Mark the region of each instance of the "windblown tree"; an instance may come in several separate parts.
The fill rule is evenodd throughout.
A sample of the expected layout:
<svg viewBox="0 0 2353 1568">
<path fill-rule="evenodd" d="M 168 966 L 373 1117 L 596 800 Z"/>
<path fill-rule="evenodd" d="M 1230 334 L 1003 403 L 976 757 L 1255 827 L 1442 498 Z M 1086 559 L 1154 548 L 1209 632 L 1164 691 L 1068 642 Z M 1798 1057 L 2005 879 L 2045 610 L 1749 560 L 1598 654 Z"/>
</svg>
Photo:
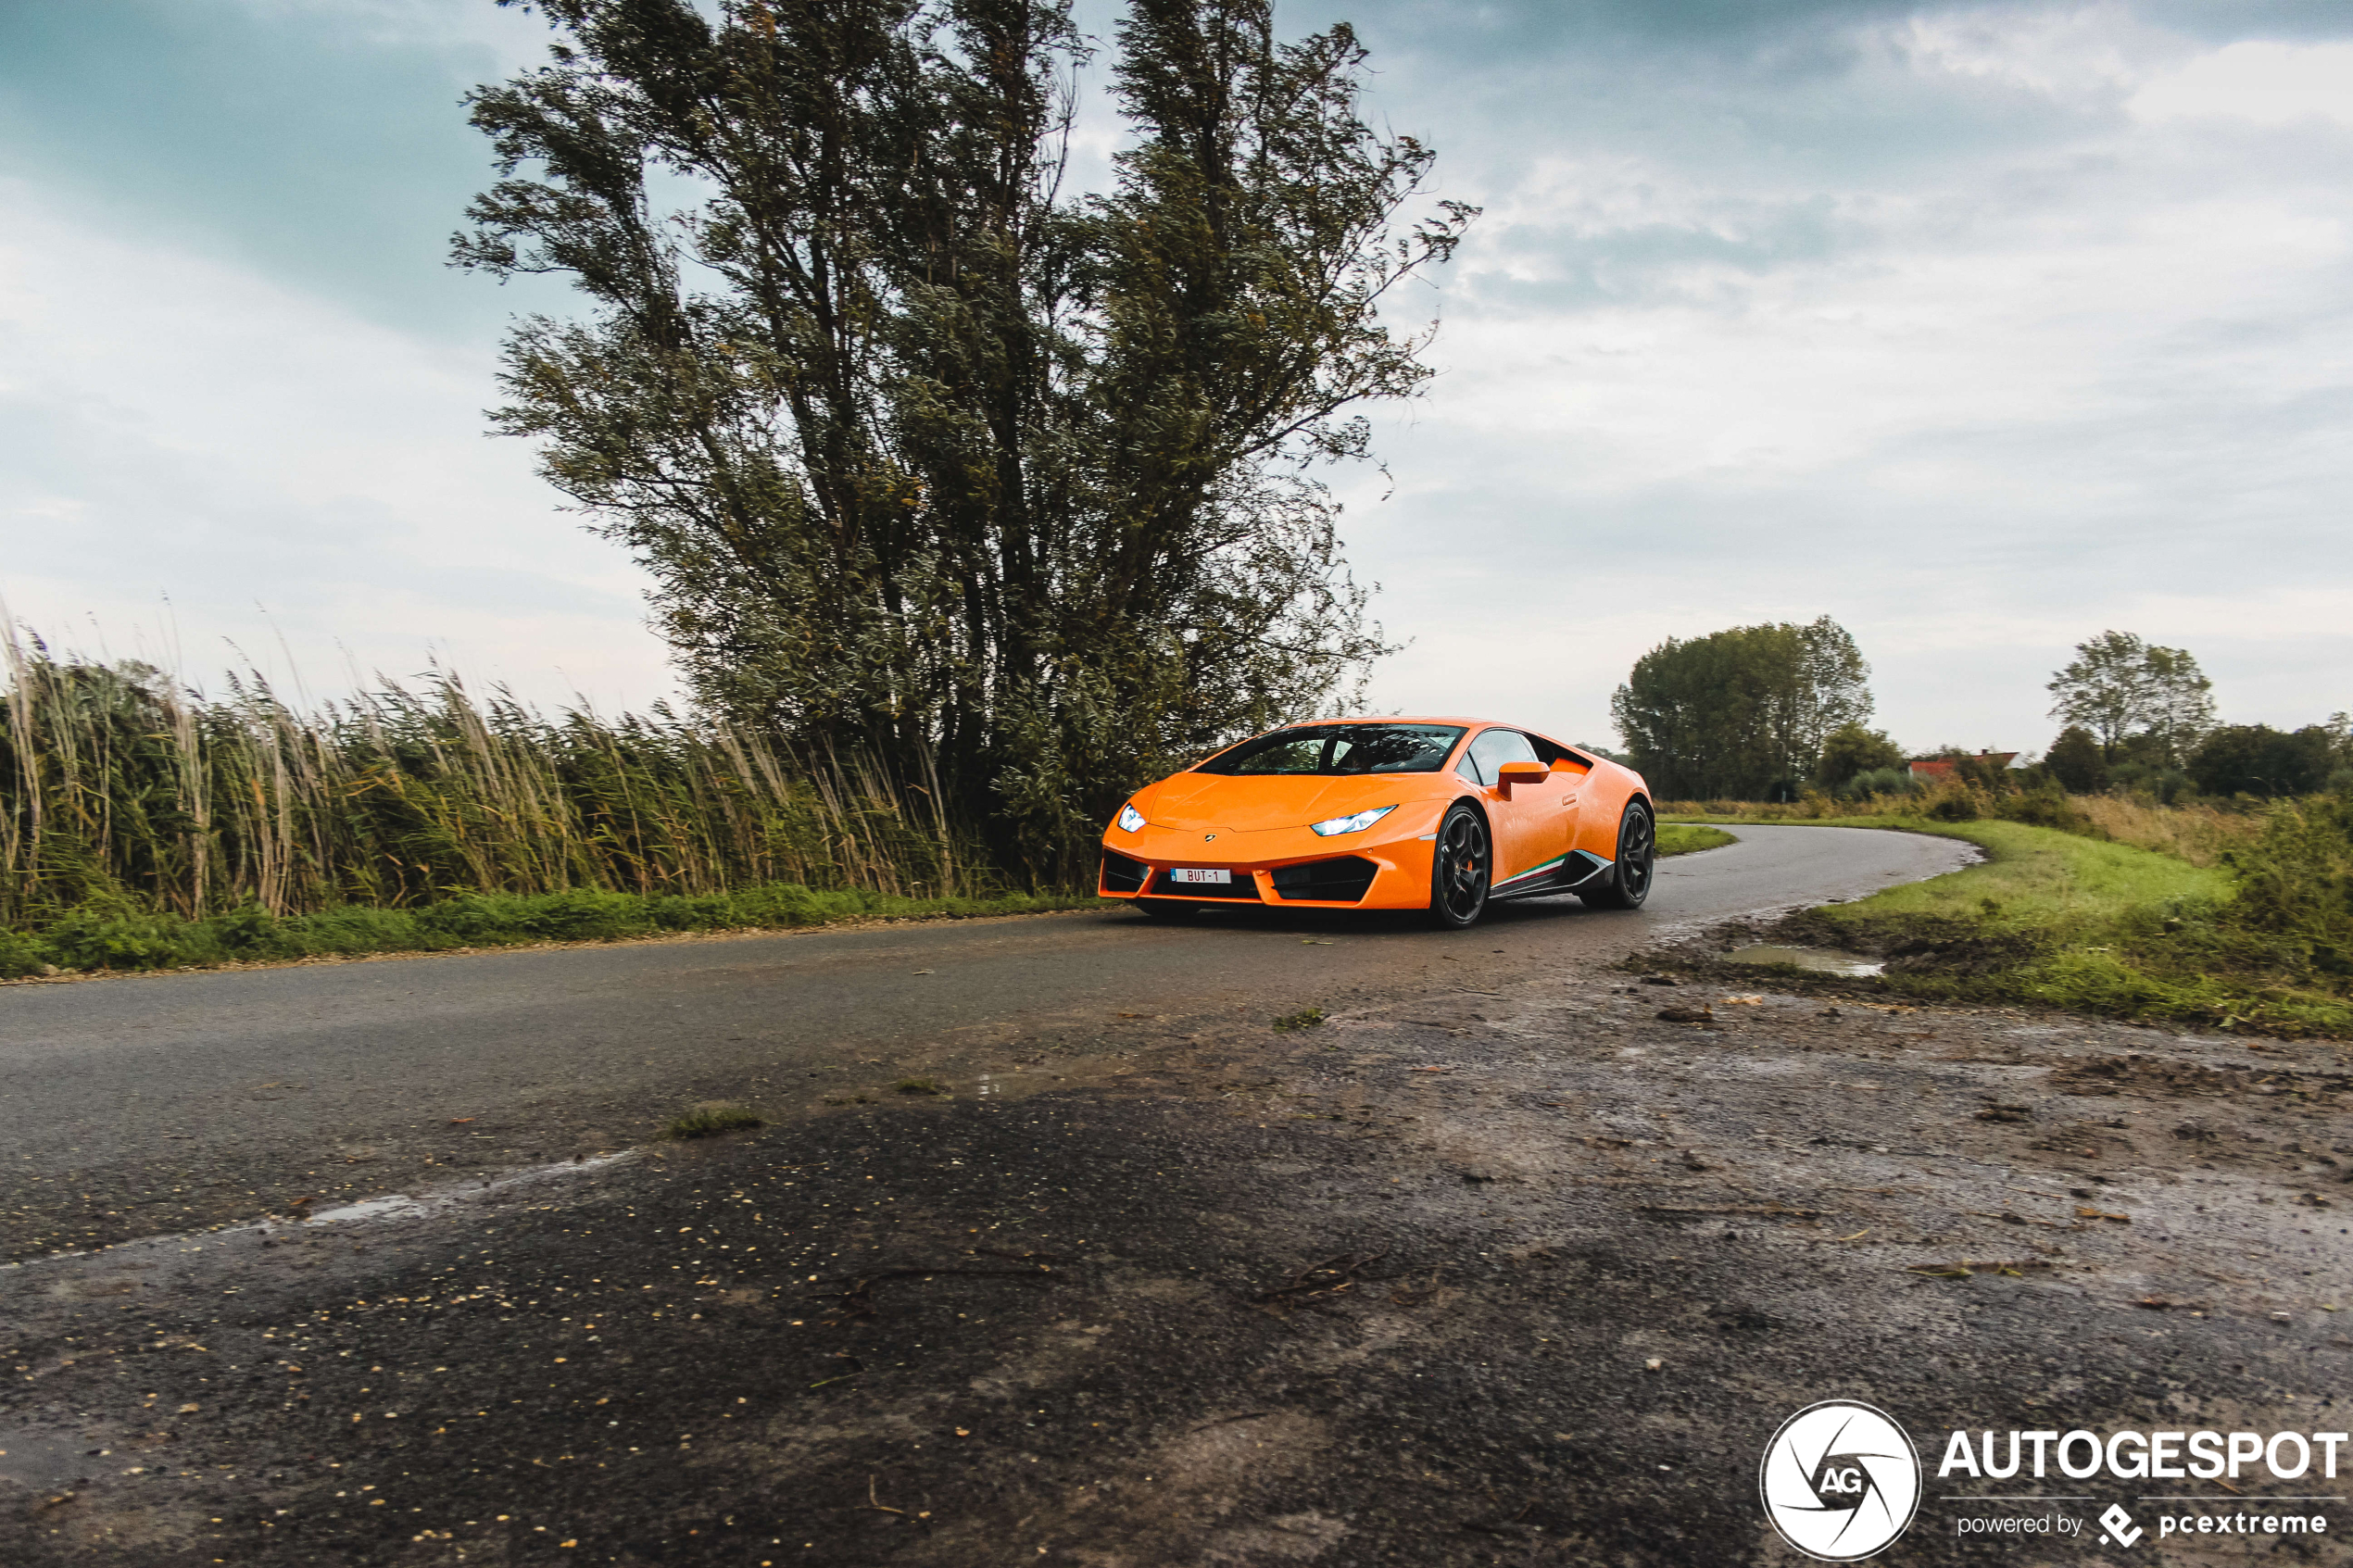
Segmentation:
<svg viewBox="0 0 2353 1568">
<path fill-rule="evenodd" d="M 565 274 L 594 305 L 586 321 L 525 320 L 508 343 L 498 428 L 540 442 L 544 473 L 655 574 L 656 621 L 702 703 L 816 753 L 857 753 L 949 801 L 1043 875 L 1065 875 L 1122 795 L 1157 769 L 1323 703 L 1383 648 L 1344 561 L 1316 461 L 1365 455 L 1362 403 L 1416 393 L 1427 334 L 1393 336 L 1377 312 L 1399 282 L 1448 255 L 1473 209 L 1440 202 L 1418 222 L 1403 216 L 1432 159 L 1418 142 L 1375 133 L 1358 113 L 1365 55 L 1346 26 L 1281 43 L 1265 0 L 1136 0 L 1115 32 L 1112 91 L 1131 132 L 1108 192 L 1076 197 L 1062 189 L 1077 71 L 1088 56 L 1062 0 L 729 0 L 711 20 L 686 0 L 537 0 L 561 35 L 550 64 L 472 97 L 504 178 L 472 206 L 456 259 L 494 275 Z"/>
<path fill-rule="evenodd" d="M 1873 705 L 1867 684 L 1869 669 L 1848 632 L 1826 615 L 1809 624 L 1776 623 L 1737 628 L 1690 640 L 1670 639 L 1644 655 L 1612 698 L 1613 715 L 1638 767 L 1658 796 L 1670 798 L 1759 798 L 1790 794 L 1815 776 L 1830 735 L 1869 718 Z"/>
</svg>

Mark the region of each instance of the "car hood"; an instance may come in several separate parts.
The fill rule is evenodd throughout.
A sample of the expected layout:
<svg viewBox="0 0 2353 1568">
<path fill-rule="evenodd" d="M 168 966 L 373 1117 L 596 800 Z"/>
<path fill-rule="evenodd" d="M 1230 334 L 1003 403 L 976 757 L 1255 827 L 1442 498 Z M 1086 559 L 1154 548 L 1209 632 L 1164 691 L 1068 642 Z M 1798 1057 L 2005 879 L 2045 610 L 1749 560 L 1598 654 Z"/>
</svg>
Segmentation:
<svg viewBox="0 0 2353 1568">
<path fill-rule="evenodd" d="M 1151 824 L 1171 829 L 1218 829 L 1245 832 L 1295 827 L 1371 808 L 1400 803 L 1425 796 L 1441 774 L 1234 776 L 1188 772 L 1173 776 L 1154 786 L 1139 804 Z"/>
</svg>

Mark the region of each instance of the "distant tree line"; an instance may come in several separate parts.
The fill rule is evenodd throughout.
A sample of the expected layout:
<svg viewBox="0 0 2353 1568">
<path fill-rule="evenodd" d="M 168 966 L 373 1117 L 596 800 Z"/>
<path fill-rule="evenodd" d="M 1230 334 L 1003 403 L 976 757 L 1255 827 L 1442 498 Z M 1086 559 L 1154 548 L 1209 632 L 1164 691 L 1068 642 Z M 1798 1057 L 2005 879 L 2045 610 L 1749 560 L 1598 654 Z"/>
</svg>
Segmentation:
<svg viewBox="0 0 2353 1568">
<path fill-rule="evenodd" d="M 2342 712 L 2329 721 L 2286 732 L 2266 725 L 2219 725 L 2209 682 L 2189 651 L 2148 644 L 2133 633 L 2109 630 L 2076 646 L 2076 657 L 2047 684 L 2055 698 L 2051 716 L 2066 722 L 2043 761 L 2049 773 L 2070 793 L 2090 794 L 2124 786 L 2171 799 L 2192 788 L 2203 796 L 2279 797 L 2316 793 L 2340 778 L 2353 784 L 2353 726 Z"/>
<path fill-rule="evenodd" d="M 1886 733 L 1866 726 L 1873 709 L 1867 664 L 1850 633 L 1826 615 L 1808 624 L 1775 623 L 1740 627 L 1692 639 L 1670 638 L 1642 656 L 1613 697 L 1613 712 L 1631 761 L 1662 797 L 1787 800 L 1810 788 L 1855 798 L 1916 790 L 1906 753 Z M 2218 725 L 2210 681 L 2188 650 L 2150 644 L 2133 633 L 2108 630 L 2077 646 L 2072 659 L 2047 683 L 2064 728 L 2044 759 L 2019 770 L 1947 746 L 1928 755 L 1949 763 L 1950 776 L 1983 794 L 2054 788 L 2082 795 L 2121 787 L 2171 800 L 2184 794 L 2286 797 L 2353 784 L 2353 721 L 2344 715 L 2289 733 L 2263 725 Z"/>
</svg>

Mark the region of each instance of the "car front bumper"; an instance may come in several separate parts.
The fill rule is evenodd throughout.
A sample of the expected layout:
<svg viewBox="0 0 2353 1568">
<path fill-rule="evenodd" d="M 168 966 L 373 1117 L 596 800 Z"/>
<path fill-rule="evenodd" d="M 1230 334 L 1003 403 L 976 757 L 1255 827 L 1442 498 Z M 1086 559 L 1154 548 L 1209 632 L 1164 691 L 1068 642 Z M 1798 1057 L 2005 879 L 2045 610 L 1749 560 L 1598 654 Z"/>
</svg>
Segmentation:
<svg viewBox="0 0 2353 1568">
<path fill-rule="evenodd" d="M 1436 814 L 1408 805 L 1365 833 L 1320 837 L 1305 827 L 1214 834 L 1151 825 L 1131 834 L 1114 828 L 1103 837 L 1098 892 L 1101 897 L 1213 904 L 1249 904 L 1302 908 L 1427 909 L 1429 901 L 1435 823 L 1420 820 Z M 1166 873 L 1180 869 L 1226 870 L 1233 877 L 1230 884 L 1171 884 Z M 1361 884 L 1361 896 L 1346 897 Z"/>
</svg>

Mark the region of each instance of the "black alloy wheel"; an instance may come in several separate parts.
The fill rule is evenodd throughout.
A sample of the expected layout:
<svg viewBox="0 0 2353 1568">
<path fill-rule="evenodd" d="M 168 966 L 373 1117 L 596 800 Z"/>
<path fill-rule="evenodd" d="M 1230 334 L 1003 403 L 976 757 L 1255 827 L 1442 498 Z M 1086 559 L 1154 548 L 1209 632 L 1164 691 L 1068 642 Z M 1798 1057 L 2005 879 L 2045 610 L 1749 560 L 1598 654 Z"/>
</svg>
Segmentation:
<svg viewBox="0 0 2353 1568">
<path fill-rule="evenodd" d="M 1642 800 L 1630 801 L 1621 820 L 1617 859 L 1600 885 L 1580 894 L 1582 901 L 1594 909 L 1634 909 L 1642 906 L 1653 884 L 1656 854 L 1655 832 L 1651 812 Z"/>
<path fill-rule="evenodd" d="M 1486 822 L 1476 809 L 1459 801 L 1449 810 L 1438 832 L 1434 847 L 1430 912 L 1433 922 L 1442 929 L 1460 930 L 1477 923 L 1487 905 L 1493 867 Z"/>
</svg>

